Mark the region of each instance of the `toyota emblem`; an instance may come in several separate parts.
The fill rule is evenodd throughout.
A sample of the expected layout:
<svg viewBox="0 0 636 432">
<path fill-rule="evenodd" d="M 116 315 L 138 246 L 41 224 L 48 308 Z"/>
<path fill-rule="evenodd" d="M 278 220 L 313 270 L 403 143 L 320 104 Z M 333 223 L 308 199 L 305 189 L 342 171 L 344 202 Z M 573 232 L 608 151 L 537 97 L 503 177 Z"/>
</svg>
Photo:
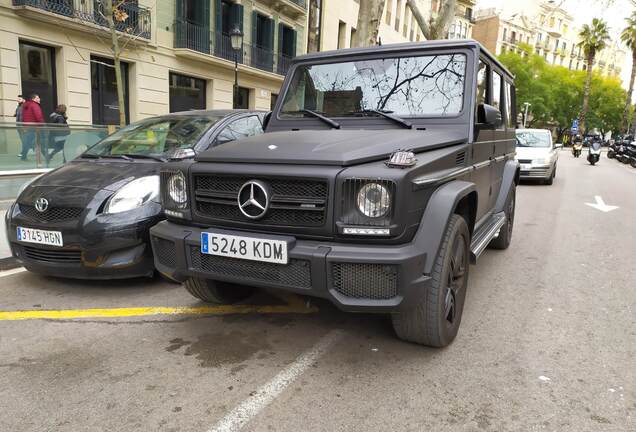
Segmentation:
<svg viewBox="0 0 636 432">
<path fill-rule="evenodd" d="M 39 212 L 45 212 L 48 208 L 49 204 L 48 200 L 43 197 L 39 197 L 35 202 L 35 209 Z"/>
<path fill-rule="evenodd" d="M 243 185 L 239 191 L 237 199 L 240 210 L 242 214 L 251 219 L 260 219 L 265 215 L 269 207 L 270 194 L 268 193 L 269 188 L 264 183 L 257 180 L 250 180 Z"/>
</svg>

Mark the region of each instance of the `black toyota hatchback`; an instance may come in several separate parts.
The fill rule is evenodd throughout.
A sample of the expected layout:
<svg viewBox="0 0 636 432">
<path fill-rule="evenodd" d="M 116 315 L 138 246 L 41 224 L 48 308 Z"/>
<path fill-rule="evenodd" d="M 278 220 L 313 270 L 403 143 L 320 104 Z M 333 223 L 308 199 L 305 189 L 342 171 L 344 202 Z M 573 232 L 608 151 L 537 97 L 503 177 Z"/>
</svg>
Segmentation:
<svg viewBox="0 0 636 432">
<path fill-rule="evenodd" d="M 176 159 L 192 158 L 199 152 L 213 146 L 263 132 L 262 123 L 265 113 L 252 111 L 217 110 L 213 111 L 192 111 L 149 118 L 130 125 L 97 143 L 71 162 L 36 179 L 23 189 L 6 215 L 7 235 L 13 255 L 23 263 L 26 269 L 37 273 L 68 278 L 106 279 L 153 276 L 154 270 L 151 247 L 148 242 L 149 228 L 164 217 L 159 196 L 159 170 L 163 162 Z"/>
</svg>

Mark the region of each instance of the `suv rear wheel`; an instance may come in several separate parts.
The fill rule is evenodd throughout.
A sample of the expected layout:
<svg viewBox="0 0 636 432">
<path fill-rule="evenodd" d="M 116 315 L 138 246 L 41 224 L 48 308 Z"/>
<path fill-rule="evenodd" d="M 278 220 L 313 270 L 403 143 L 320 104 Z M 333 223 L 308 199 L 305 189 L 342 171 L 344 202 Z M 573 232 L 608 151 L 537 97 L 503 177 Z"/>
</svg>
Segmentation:
<svg viewBox="0 0 636 432">
<path fill-rule="evenodd" d="M 490 242 L 489 247 L 493 249 L 498 249 L 503 250 L 508 248 L 511 242 L 512 232 L 514 224 L 514 219 L 516 203 L 516 188 L 513 184 L 508 196 L 505 213 L 505 222 L 501 227 L 497 236 Z"/>
<path fill-rule="evenodd" d="M 392 321 L 394 329 L 398 337 L 404 340 L 434 347 L 443 347 L 448 345 L 454 340 L 460 324 L 466 294 L 469 266 L 470 233 L 465 219 L 458 215 L 453 215 L 447 227 L 442 244 L 431 275 L 432 281 L 431 285 L 427 292 L 421 292 L 415 304 L 410 308 L 392 315 Z"/>
<path fill-rule="evenodd" d="M 243 300 L 248 297 L 254 292 L 254 288 L 250 287 L 226 282 L 197 278 L 188 278 L 185 282 L 185 287 L 190 294 L 197 298 L 206 302 L 218 304 L 231 304 Z"/>
</svg>

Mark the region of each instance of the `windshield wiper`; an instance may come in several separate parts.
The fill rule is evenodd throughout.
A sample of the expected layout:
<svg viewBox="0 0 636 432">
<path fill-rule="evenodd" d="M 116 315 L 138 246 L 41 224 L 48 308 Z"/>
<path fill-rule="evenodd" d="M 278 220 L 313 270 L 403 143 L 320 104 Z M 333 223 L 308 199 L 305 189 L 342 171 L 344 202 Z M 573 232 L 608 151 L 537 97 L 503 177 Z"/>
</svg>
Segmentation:
<svg viewBox="0 0 636 432">
<path fill-rule="evenodd" d="M 80 155 L 81 158 L 94 159 L 98 159 L 102 157 L 99 155 L 92 154 L 88 153 L 84 153 Z"/>
<path fill-rule="evenodd" d="M 119 159 L 123 159 L 128 161 L 132 161 L 133 159 L 130 157 L 124 154 L 111 154 L 109 155 L 101 155 L 100 158 L 106 158 Z"/>
<path fill-rule="evenodd" d="M 311 110 L 305 109 L 301 109 L 300 112 L 309 114 L 321 120 L 336 129 L 340 129 L 340 124 L 337 122 L 317 112 Z"/>
<path fill-rule="evenodd" d="M 160 162 L 166 162 L 166 159 L 162 158 L 162 157 L 144 154 L 135 154 L 127 153 L 121 155 L 132 159 L 151 159 Z"/>
<path fill-rule="evenodd" d="M 371 113 L 376 114 L 383 117 L 391 120 L 407 128 L 412 129 L 414 124 L 398 116 L 392 114 L 392 111 L 387 111 L 372 109 L 363 109 L 365 110 L 354 111 L 350 113 L 355 114 L 360 114 Z"/>
</svg>

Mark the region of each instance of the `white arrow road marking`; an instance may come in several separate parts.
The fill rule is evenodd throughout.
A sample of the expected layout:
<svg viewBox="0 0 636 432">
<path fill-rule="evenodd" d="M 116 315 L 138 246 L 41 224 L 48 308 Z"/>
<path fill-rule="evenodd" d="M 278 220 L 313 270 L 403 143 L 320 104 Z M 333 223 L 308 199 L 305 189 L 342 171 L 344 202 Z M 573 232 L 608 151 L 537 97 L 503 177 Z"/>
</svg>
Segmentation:
<svg viewBox="0 0 636 432">
<path fill-rule="evenodd" d="M 618 206 L 608 205 L 604 202 L 601 196 L 595 196 L 596 203 L 584 203 L 587 205 L 603 212 L 609 212 L 615 210 L 619 208 Z"/>
</svg>

